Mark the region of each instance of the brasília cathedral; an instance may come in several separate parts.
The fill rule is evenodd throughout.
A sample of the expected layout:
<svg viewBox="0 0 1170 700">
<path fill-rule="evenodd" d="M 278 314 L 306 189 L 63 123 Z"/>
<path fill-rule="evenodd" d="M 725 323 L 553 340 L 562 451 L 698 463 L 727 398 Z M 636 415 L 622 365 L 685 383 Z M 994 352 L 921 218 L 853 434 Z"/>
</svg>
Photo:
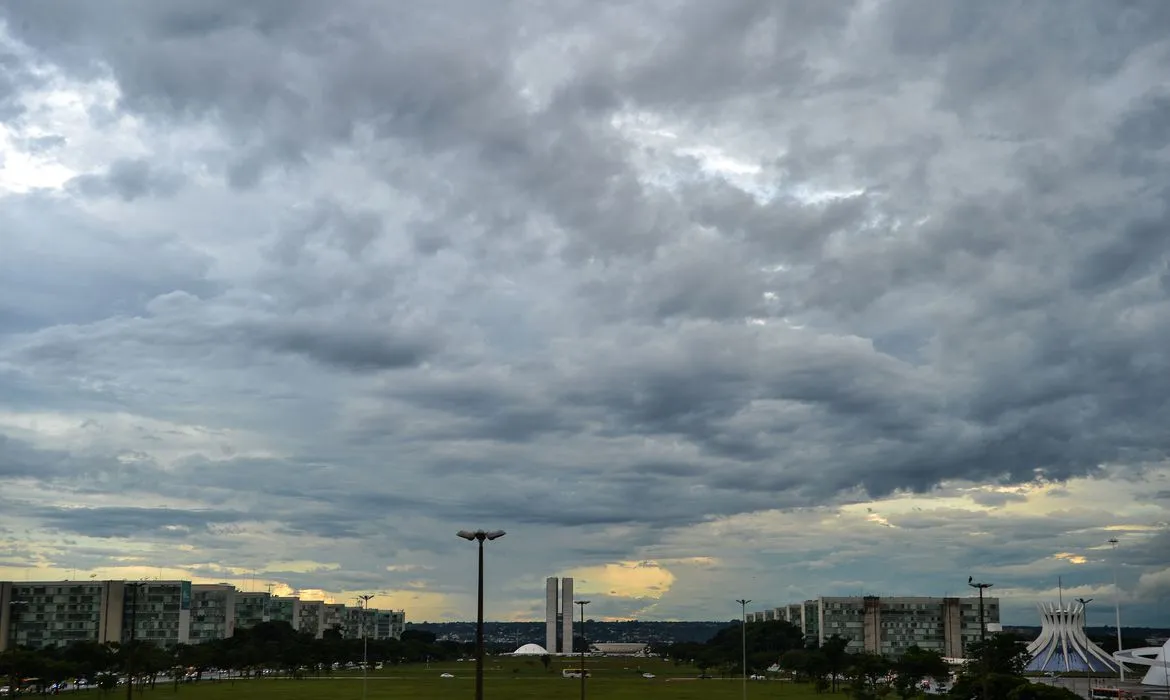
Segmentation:
<svg viewBox="0 0 1170 700">
<path fill-rule="evenodd" d="M 1040 634 L 1027 648 L 1031 658 L 1026 670 L 1030 672 L 1097 672 L 1101 673 L 1116 672 L 1119 666 L 1110 655 L 1088 639 L 1084 632 L 1085 606 L 1080 602 L 1066 606 L 1051 603 L 1038 605 L 1041 614 L 1042 626 Z"/>
</svg>

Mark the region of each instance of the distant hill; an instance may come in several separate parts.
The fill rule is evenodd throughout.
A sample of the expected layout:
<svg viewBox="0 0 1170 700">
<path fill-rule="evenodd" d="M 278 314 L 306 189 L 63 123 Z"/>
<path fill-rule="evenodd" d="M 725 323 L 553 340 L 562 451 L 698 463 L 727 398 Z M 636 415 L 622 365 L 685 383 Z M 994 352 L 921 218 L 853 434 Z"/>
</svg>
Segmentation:
<svg viewBox="0 0 1170 700">
<path fill-rule="evenodd" d="M 636 621 L 608 622 L 586 620 L 586 635 L 591 642 L 636 642 L 652 644 L 667 644 L 677 642 L 706 642 L 721 629 L 738 621 L 696 621 L 682 622 Z M 496 647 L 514 649 L 526 643 L 536 643 L 543 646 L 545 642 L 545 624 L 541 622 L 484 622 L 485 643 Z M 474 641 L 476 624 L 472 622 L 413 623 L 407 622 L 406 628 L 433 632 L 439 640 L 447 639 L 464 642 Z M 574 625 L 574 633 L 580 635 L 580 621 Z"/>
</svg>

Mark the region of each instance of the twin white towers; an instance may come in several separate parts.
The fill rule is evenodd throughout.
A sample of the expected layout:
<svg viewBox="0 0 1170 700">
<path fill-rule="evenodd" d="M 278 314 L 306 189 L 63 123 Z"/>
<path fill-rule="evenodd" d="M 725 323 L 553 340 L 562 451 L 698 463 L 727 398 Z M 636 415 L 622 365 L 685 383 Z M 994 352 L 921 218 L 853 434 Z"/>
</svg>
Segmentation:
<svg viewBox="0 0 1170 700">
<path fill-rule="evenodd" d="M 545 649 L 551 654 L 560 653 L 571 654 L 573 650 L 573 614 L 574 610 L 573 579 L 568 577 L 559 579 L 559 593 L 558 594 L 558 577 L 548 577 L 546 581 L 546 638 Z"/>
</svg>

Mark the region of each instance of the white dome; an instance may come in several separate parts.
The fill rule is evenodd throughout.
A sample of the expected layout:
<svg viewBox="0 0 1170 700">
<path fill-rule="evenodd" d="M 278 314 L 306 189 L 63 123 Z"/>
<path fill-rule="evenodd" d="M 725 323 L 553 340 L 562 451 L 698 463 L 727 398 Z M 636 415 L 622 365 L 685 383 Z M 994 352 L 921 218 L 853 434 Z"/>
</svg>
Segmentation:
<svg viewBox="0 0 1170 700">
<path fill-rule="evenodd" d="M 549 654 L 544 648 L 537 644 L 531 643 L 522 646 L 514 651 L 512 655 L 527 656 L 532 655 L 541 656 Z"/>
</svg>

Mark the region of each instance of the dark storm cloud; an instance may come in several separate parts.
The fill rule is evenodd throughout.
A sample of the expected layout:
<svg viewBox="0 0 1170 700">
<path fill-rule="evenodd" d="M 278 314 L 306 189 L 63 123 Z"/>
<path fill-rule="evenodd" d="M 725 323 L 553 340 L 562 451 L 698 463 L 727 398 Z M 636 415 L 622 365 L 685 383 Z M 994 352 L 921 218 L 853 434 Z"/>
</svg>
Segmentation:
<svg viewBox="0 0 1170 700">
<path fill-rule="evenodd" d="M 0 410 L 80 410 L 98 405 L 208 429 L 156 428 L 107 439 L 140 456 L 170 448 L 191 468 L 161 476 L 151 488 L 177 498 L 191 489 L 223 515 L 254 507 L 288 539 L 373 537 L 377 517 L 506 520 L 542 528 L 585 527 L 622 533 L 593 554 L 614 557 L 661 541 L 663 532 L 725 516 L 906 491 L 927 495 L 954 479 L 1009 485 L 1110 474 L 1101 465 L 1159 464 L 1170 450 L 1170 303 L 1170 169 L 1164 38 L 1170 17 L 1162 4 L 888 2 L 784 4 L 766 2 L 562 3 L 550 7 L 457 1 L 421 4 L 127 0 L 94 6 L 46 2 L 3 5 L 0 20 L 15 43 L 1 54 L 0 112 L 15 115 L 37 80 L 112 81 L 114 108 L 97 99 L 87 118 L 148 157 L 21 127 L 12 143 L 39 158 L 69 158 L 73 179 L 60 191 L 4 195 L 0 257 L 0 379 L 22 392 Z M 1017 537 L 965 544 L 987 565 L 1014 566 L 1076 530 L 1076 518 L 1055 517 Z M 11 478 L 65 478 L 101 449 L 81 445 L 50 456 L 7 443 L 0 472 Z M 109 511 L 100 532 L 176 533 L 199 519 L 166 521 L 166 513 Z M 873 541 L 959 522 L 979 529 L 983 515 L 933 514 L 874 528 Z M 1004 491 L 968 494 L 973 502 L 1005 511 L 1027 496 Z M 442 549 L 430 535 L 394 532 L 426 552 Z M 81 525 L 51 510 L 34 515 L 57 528 Z M 175 436 L 214 435 L 192 447 Z"/>
<path fill-rule="evenodd" d="M 364 331 L 352 326 L 342 326 L 272 323 L 246 327 L 244 332 L 258 345 L 275 351 L 301 355 L 314 361 L 344 369 L 362 371 L 403 368 L 417 365 L 432 351 L 431 339 L 419 337 L 399 337 L 375 331 Z"/>
<path fill-rule="evenodd" d="M 166 539 L 183 539 L 201 534 L 214 526 L 236 522 L 245 519 L 244 514 L 225 511 L 203 510 L 183 510 L 164 508 L 97 507 L 57 508 L 42 507 L 23 509 L 27 514 L 39 518 L 50 528 L 102 538 L 124 538 L 140 536 L 155 537 Z"/>
</svg>

